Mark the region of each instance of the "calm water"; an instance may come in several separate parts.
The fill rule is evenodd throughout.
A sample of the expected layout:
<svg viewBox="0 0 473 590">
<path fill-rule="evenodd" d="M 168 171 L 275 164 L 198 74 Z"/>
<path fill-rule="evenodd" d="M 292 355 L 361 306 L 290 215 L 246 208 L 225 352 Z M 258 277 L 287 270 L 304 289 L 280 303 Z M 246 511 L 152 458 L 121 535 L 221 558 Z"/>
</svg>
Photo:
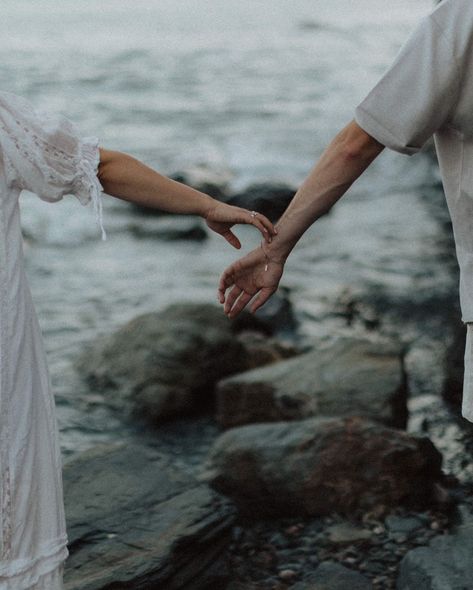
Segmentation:
<svg viewBox="0 0 473 590">
<path fill-rule="evenodd" d="M 2 0 L 0 24 L 0 88 L 27 96 L 41 107 L 62 112 L 78 123 L 85 135 L 96 134 L 104 146 L 130 152 L 166 174 L 200 162 L 230 172 L 235 190 L 253 181 L 281 179 L 299 184 L 331 137 L 352 118 L 354 108 L 387 67 L 418 19 L 432 8 L 431 0 L 290 0 L 104 0 L 99 3 L 91 0 Z M 161 309 L 174 300 L 216 300 L 215 287 L 219 273 L 237 255 L 213 238 L 200 245 L 133 238 L 126 228 L 130 220 L 129 204 L 105 196 L 104 219 L 109 241 L 101 243 L 93 212 L 70 197 L 53 206 L 25 193 L 22 197 L 22 220 L 29 239 L 26 248 L 30 281 L 46 343 L 62 435 L 63 451 L 69 455 L 101 439 L 119 434 L 120 426 L 95 400 L 76 377 L 71 365 L 84 343 L 143 312 Z M 386 151 L 325 219 L 320 220 L 303 238 L 287 269 L 284 283 L 292 288 L 297 310 L 315 318 L 321 303 L 337 294 L 346 285 L 382 285 L 396 292 L 440 287 L 450 279 L 436 261 L 436 242 L 439 229 L 422 202 L 422 187 L 432 181 L 432 165 L 423 154 L 410 158 Z M 250 249 L 259 238 L 244 227 L 239 232 Z M 419 255 L 431 258 L 432 264 L 419 269 Z"/>
</svg>

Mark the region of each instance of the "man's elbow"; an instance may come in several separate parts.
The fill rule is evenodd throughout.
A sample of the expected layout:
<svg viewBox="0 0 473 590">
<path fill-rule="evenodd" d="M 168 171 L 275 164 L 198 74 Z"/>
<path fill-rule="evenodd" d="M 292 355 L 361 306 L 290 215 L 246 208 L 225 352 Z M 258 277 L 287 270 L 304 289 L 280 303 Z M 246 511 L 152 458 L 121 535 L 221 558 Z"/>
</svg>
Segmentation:
<svg viewBox="0 0 473 590">
<path fill-rule="evenodd" d="M 348 161 L 371 160 L 374 158 L 386 147 L 369 134 L 357 124 L 353 119 L 340 134 L 340 147 L 343 157 Z"/>
</svg>

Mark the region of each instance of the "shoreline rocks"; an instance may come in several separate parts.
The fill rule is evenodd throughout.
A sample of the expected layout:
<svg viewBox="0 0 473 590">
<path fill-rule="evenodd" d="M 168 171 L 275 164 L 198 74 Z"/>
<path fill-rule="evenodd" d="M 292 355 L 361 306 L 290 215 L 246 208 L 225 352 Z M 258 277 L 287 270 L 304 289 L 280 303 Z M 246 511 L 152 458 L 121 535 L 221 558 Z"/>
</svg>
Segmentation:
<svg viewBox="0 0 473 590">
<path fill-rule="evenodd" d="M 228 580 L 228 573 L 222 559 L 224 551 L 230 540 L 230 531 L 235 518 L 235 509 L 228 501 L 172 465 L 172 459 L 133 440 L 111 445 L 99 445 L 64 465 L 64 490 L 70 554 L 66 562 L 65 579 L 65 590 L 100 590 L 133 588 L 137 590 L 151 590 L 155 588 L 185 588 L 191 590 L 204 590 L 214 583 L 224 585 Z"/>
<path fill-rule="evenodd" d="M 197 478 L 221 493 L 231 497 L 242 513 L 255 516 L 322 515 L 335 511 L 341 514 L 352 514 L 357 511 L 382 507 L 386 509 L 401 504 L 424 507 L 435 500 L 436 484 L 442 482 L 442 455 L 427 437 L 416 437 L 399 430 L 386 427 L 358 416 L 342 418 L 319 417 L 299 421 L 249 425 L 231 428 L 217 438 Z"/>
<path fill-rule="evenodd" d="M 341 335 L 336 338 L 318 344 L 310 351 L 291 359 L 226 378 L 218 383 L 216 393 L 216 420 L 224 428 L 255 422 L 265 422 L 285 420 L 296 420 L 318 415 L 345 416 L 355 413 L 378 420 L 388 425 L 404 428 L 407 420 L 407 380 L 403 365 L 401 348 L 397 344 L 385 340 Z"/>
</svg>

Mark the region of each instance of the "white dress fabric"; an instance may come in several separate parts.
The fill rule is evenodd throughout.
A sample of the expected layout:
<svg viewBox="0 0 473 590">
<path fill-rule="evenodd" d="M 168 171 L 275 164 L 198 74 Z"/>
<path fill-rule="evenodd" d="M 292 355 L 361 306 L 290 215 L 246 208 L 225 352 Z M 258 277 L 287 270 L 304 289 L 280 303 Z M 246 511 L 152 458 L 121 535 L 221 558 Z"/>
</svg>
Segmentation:
<svg viewBox="0 0 473 590">
<path fill-rule="evenodd" d="M 66 118 L 35 110 L 26 100 L 13 94 L 0 91 L 0 423 L 0 590 L 62 590 L 64 562 L 68 555 L 62 481 L 62 464 L 54 402 L 43 341 L 24 268 L 18 197 L 23 189 L 33 192 L 45 201 L 57 202 L 66 194 L 74 194 L 83 205 L 93 202 L 102 231 L 102 239 L 106 239 L 102 221 L 102 187 L 97 177 L 99 159 L 98 138 L 81 138 L 75 126 Z"/>
<path fill-rule="evenodd" d="M 432 135 L 434 140 L 448 208 L 452 222 L 456 253 L 460 271 L 459 296 L 463 323 L 468 324 L 468 334 L 473 320 L 473 2 L 469 0 L 444 0 L 422 19 L 400 50 L 393 63 L 355 110 L 355 120 L 369 134 L 386 146 L 398 152 L 410 155 L 417 153 Z M 463 416 L 473 423 L 473 349 L 467 340 L 465 347 L 465 372 L 462 411 Z"/>
</svg>

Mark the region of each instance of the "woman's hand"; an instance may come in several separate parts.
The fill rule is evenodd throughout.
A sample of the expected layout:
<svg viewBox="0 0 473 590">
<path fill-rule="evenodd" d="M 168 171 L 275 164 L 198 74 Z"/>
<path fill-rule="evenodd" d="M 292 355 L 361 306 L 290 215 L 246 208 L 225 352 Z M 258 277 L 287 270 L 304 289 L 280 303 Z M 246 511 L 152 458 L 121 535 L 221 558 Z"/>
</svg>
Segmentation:
<svg viewBox="0 0 473 590">
<path fill-rule="evenodd" d="M 220 303 L 224 304 L 224 312 L 230 318 L 236 317 L 255 296 L 250 311 L 253 313 L 264 304 L 277 289 L 284 269 L 284 262 L 271 259 L 264 253 L 262 245 L 228 267 L 222 275 L 219 283 L 218 294 Z M 225 293 L 231 288 L 229 295 Z"/>
<path fill-rule="evenodd" d="M 271 242 L 272 237 L 277 233 L 273 225 L 264 215 L 238 207 L 219 202 L 215 202 L 206 212 L 204 217 L 209 228 L 222 236 L 233 246 L 239 250 L 242 246 L 237 236 L 231 231 L 231 227 L 236 224 L 250 224 L 255 226 L 262 234 L 266 242 Z"/>
</svg>

